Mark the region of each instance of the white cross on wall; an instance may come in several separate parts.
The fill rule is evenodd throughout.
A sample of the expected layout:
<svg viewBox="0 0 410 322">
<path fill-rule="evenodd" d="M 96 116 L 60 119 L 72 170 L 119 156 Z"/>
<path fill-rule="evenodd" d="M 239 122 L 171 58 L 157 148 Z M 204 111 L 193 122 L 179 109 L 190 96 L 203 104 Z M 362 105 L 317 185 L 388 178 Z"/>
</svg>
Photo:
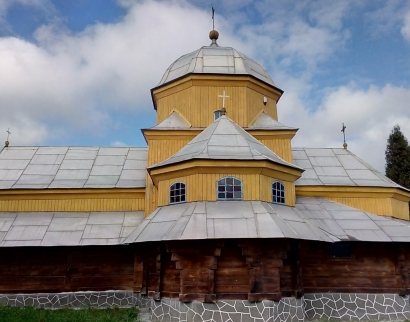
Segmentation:
<svg viewBox="0 0 410 322">
<path fill-rule="evenodd" d="M 227 96 L 225 93 L 225 91 L 223 91 L 223 95 L 219 95 L 217 96 L 223 99 L 222 109 L 223 108 L 225 108 L 225 104 L 224 106 L 225 102 L 225 98 L 229 98 L 231 96 Z"/>
</svg>

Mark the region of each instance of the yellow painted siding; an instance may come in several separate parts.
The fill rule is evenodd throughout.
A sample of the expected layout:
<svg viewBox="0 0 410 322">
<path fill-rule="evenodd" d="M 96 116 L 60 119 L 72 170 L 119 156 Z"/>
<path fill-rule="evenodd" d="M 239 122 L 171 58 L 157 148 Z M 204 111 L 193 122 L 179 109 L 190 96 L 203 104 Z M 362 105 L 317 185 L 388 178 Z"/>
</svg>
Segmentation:
<svg viewBox="0 0 410 322">
<path fill-rule="evenodd" d="M 259 141 L 274 152 L 276 154 L 283 159 L 288 162 L 292 163 L 292 157 L 291 140 L 289 139 L 260 139 Z"/>
<path fill-rule="evenodd" d="M 263 110 L 277 120 L 277 114 L 276 103 L 273 94 L 269 97 L 268 96 L 249 88 L 245 84 L 241 86 L 192 86 L 183 89 L 177 92 L 170 91 L 170 95 L 164 96 L 165 94 L 161 95 L 157 100 L 157 124 L 162 121 L 171 114 L 173 110 L 177 110 L 191 123 L 192 127 L 208 127 L 213 121 L 213 112 L 222 108 L 222 99 L 217 96 L 224 92 L 230 97 L 225 100 L 225 105 L 227 112 L 227 116 L 240 126 L 245 127 Z M 263 96 L 268 97 L 268 101 L 266 107 L 263 103 Z"/>
<path fill-rule="evenodd" d="M 124 198 L 102 199 L 97 198 L 93 199 L 86 198 L 82 199 L 73 199 L 68 196 L 65 200 L 63 196 L 62 199 L 33 199 L 29 196 L 27 196 L 28 199 L 18 199 L 0 200 L 0 211 L 5 212 L 32 212 L 47 211 L 70 212 L 110 211 L 135 211 L 144 210 L 145 206 L 145 199 L 141 198 Z"/>
<path fill-rule="evenodd" d="M 375 214 L 389 217 L 393 217 L 393 211 L 392 207 L 391 198 L 363 198 L 341 197 L 326 197 L 326 198 L 336 202 L 344 204 L 351 207 Z"/>
<path fill-rule="evenodd" d="M 186 184 L 187 202 L 200 201 L 217 201 L 216 190 L 216 181 L 227 176 L 232 176 L 242 180 L 243 186 L 243 200 L 259 200 L 268 202 L 272 201 L 271 183 L 277 180 L 266 176 L 251 174 L 239 174 L 226 173 L 222 174 L 197 174 L 185 176 L 174 179 L 160 181 L 158 185 L 158 206 L 169 205 L 169 189 L 172 184 L 176 182 L 183 182 Z M 286 204 L 290 206 L 295 206 L 295 197 L 294 184 L 291 182 L 281 181 L 285 186 Z"/>
<path fill-rule="evenodd" d="M 399 200 L 393 198 L 392 200 L 391 198 L 393 217 L 400 218 L 400 219 L 409 220 L 409 204 L 407 201 L 403 201 Z"/>
<path fill-rule="evenodd" d="M 247 108 L 247 121 L 246 125 L 240 125 L 245 128 L 251 122 L 256 118 L 261 111 L 265 111 L 265 113 L 269 115 L 276 120 L 278 120 L 277 112 L 277 108 L 275 99 L 271 96 L 265 95 L 248 87 L 246 90 Z M 267 102 L 265 106 L 263 103 L 263 98 L 267 96 Z"/>
<path fill-rule="evenodd" d="M 148 161 L 148 166 L 151 166 L 155 164 L 165 160 L 170 157 L 184 147 L 192 138 L 181 139 L 175 140 L 165 136 L 163 140 L 149 140 Z"/>
</svg>

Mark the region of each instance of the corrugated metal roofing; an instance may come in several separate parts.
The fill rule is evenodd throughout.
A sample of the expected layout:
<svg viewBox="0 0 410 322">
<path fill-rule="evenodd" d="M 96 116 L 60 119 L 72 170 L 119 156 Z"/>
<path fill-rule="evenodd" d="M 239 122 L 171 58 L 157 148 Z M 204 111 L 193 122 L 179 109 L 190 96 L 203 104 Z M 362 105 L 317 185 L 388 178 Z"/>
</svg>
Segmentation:
<svg viewBox="0 0 410 322">
<path fill-rule="evenodd" d="M 316 185 L 330 185 L 353 186 L 363 186 L 390 187 L 401 188 L 407 190 L 386 177 L 348 150 L 342 148 L 338 149 L 324 148 L 292 148 L 293 163 L 306 170 L 298 180 L 294 183 L 299 186 Z"/>
<path fill-rule="evenodd" d="M 321 198 L 315 198 L 299 197 L 295 207 L 256 201 L 236 201 L 196 202 L 171 205 L 158 208 L 134 231 L 125 239 L 123 243 L 134 243 L 150 241 L 181 240 L 231 238 L 288 238 L 329 242 L 344 241 L 373 241 L 377 242 L 410 241 L 410 229 L 409 222 L 375 215 Z"/>
<path fill-rule="evenodd" d="M 270 85 L 275 86 L 275 85 L 268 72 L 257 62 L 231 47 L 205 46 L 197 50 L 182 56 L 169 66 L 158 85 L 159 86 L 167 83 L 178 78 L 191 73 L 200 74 L 227 74 L 250 75 Z"/>
<path fill-rule="evenodd" d="M 205 159 L 246 160 L 269 160 L 279 164 L 294 168 L 298 167 L 282 159 L 230 119 L 223 115 L 214 122 L 179 151 L 168 159 L 151 167 L 154 168 L 162 166 L 181 162 L 194 159 Z"/>
<path fill-rule="evenodd" d="M 145 187 L 145 180 L 148 148 L 80 147 L 7 147 L 0 152 L 0 189 L 33 189 L 56 188 L 112 188 Z"/>
<path fill-rule="evenodd" d="M 135 230 L 144 219 L 144 211 L 139 211 L 135 212 L 38 212 L 32 213 L 26 212 L 22 213 L 0 212 L 0 247 L 31 246 L 53 246 L 106 245 L 119 244 Z"/>
</svg>

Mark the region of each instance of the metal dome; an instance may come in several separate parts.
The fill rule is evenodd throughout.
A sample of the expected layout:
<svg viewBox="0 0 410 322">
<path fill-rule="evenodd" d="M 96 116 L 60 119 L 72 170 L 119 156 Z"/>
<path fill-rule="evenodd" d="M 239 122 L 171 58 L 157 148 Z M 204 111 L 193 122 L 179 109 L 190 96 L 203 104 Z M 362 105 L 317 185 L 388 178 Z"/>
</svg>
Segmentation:
<svg viewBox="0 0 410 322">
<path fill-rule="evenodd" d="M 205 46 L 191 53 L 182 56 L 173 63 L 169 67 L 164 74 L 158 86 L 162 85 L 191 73 L 196 74 L 217 74 L 240 75 L 250 75 L 270 85 L 275 86 L 273 81 L 267 71 L 259 64 L 255 61 L 231 47 L 219 47 L 216 42 L 209 46 Z"/>
</svg>

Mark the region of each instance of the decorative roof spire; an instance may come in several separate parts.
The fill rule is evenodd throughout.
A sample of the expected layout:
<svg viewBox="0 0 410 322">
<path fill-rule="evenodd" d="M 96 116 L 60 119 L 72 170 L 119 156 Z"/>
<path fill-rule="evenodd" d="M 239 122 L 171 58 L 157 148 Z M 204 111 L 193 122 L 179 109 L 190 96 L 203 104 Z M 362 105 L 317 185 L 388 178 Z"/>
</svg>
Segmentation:
<svg viewBox="0 0 410 322">
<path fill-rule="evenodd" d="M 216 43 L 217 38 L 218 40 L 219 34 L 215 29 L 215 21 L 214 16 L 215 10 L 212 6 L 212 14 L 213 26 L 213 30 L 209 32 L 209 37 L 212 41 L 211 45 L 209 46 L 218 46 L 217 41 Z"/>
<path fill-rule="evenodd" d="M 5 142 L 5 147 L 8 147 L 9 145 L 9 135 L 11 134 L 10 129 L 9 127 L 8 130 L 5 132 L 9 133 L 7 135 L 7 140 Z"/>
<path fill-rule="evenodd" d="M 348 146 L 346 142 L 345 134 L 346 126 L 345 127 L 344 123 L 342 123 L 342 128 L 341 132 L 343 132 L 344 139 L 343 148 L 346 149 L 347 149 L 347 145 Z"/>
</svg>

